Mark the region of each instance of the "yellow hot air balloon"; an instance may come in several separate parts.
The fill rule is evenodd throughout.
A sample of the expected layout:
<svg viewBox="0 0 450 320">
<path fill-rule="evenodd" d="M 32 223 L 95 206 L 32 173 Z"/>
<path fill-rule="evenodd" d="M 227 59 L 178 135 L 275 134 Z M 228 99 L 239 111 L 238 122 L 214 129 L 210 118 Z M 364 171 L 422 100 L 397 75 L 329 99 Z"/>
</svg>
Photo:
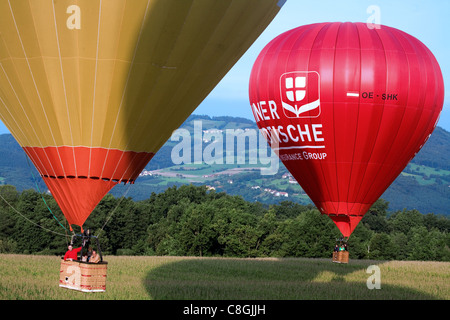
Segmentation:
<svg viewBox="0 0 450 320">
<path fill-rule="evenodd" d="M 118 182 L 133 183 L 141 171 L 178 126 L 185 120 L 268 25 L 285 1 L 272 0 L 0 0 L 0 115 L 1 119 L 34 163 L 70 224 L 81 226 L 104 195 Z"/>
</svg>

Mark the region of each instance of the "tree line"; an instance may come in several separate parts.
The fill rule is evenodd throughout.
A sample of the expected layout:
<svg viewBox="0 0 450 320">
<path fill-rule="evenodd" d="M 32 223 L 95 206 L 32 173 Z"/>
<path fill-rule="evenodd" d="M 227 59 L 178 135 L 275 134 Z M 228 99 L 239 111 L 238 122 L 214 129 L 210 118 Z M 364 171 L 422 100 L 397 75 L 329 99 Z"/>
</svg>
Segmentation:
<svg viewBox="0 0 450 320">
<path fill-rule="evenodd" d="M 124 197 L 105 196 L 84 224 L 85 229 L 90 228 L 100 241 L 103 255 L 167 255 L 190 256 L 258 257 L 296 257 L 329 258 L 340 234 L 331 219 L 323 215 L 312 205 L 302 205 L 287 200 L 274 205 L 269 205 L 248 201 L 239 196 L 232 196 L 222 192 L 209 191 L 205 186 L 184 185 L 179 187 L 170 187 L 160 194 L 152 193 L 146 200 L 138 201 Z M 349 239 L 350 259 L 423 260 L 450 261 L 450 219 L 444 215 L 423 214 L 416 210 L 405 210 L 389 212 L 389 203 L 380 198 L 364 217 Z M 42 254 L 63 255 L 70 240 L 71 232 L 57 204 L 51 195 L 29 190 L 18 192 L 12 185 L 0 186 L 0 253 Z M 76 233 L 81 232 L 74 226 Z"/>
</svg>

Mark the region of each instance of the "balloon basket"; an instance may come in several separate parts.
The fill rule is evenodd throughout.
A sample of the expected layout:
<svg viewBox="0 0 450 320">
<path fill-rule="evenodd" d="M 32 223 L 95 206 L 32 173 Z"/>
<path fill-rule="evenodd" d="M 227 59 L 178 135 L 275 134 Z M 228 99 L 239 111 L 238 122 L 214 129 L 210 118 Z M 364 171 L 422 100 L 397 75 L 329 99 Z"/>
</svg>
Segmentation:
<svg viewBox="0 0 450 320">
<path fill-rule="evenodd" d="M 349 252 L 347 251 L 340 251 L 338 252 L 333 252 L 333 254 L 332 261 L 336 263 L 348 263 L 349 259 Z"/>
<path fill-rule="evenodd" d="M 92 263 L 77 261 L 65 261 L 62 258 L 60 268 L 60 272 L 59 287 L 85 292 L 106 292 L 107 265 L 107 262 Z"/>
</svg>

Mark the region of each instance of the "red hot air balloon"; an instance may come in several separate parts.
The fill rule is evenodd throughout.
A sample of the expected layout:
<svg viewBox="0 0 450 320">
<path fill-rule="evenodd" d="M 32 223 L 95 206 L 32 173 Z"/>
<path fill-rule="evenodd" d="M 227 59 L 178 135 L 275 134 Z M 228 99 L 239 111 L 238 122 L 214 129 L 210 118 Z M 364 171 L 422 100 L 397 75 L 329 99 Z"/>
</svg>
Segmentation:
<svg viewBox="0 0 450 320">
<path fill-rule="evenodd" d="M 424 144 L 434 129 L 442 109 L 444 97 L 444 85 L 439 65 L 430 50 L 417 39 L 399 30 L 385 26 L 373 29 L 362 23 L 319 23 L 299 27 L 284 33 L 274 39 L 262 50 L 252 69 L 249 88 L 250 102 L 257 124 L 281 160 L 323 214 L 327 214 L 336 224 L 344 237 L 348 237 L 370 207 L 395 179 Z"/>
</svg>

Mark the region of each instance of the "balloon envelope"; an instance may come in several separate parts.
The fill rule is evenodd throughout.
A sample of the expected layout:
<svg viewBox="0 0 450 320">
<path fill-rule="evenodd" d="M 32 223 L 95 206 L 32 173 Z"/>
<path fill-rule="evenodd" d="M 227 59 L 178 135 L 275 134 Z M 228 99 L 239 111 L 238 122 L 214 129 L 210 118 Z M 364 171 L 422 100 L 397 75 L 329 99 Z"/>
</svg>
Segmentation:
<svg viewBox="0 0 450 320">
<path fill-rule="evenodd" d="M 370 29 L 365 23 L 320 23 L 300 27 L 282 34 L 274 39 L 262 50 L 252 69 L 249 91 L 251 107 L 258 126 L 287 168 L 323 214 L 329 215 L 346 238 L 350 235 L 365 213 L 395 179 L 424 144 L 435 127 L 443 105 L 444 89 L 442 75 L 436 59 L 427 47 L 417 39 L 399 30 L 385 26 Z"/>
<path fill-rule="evenodd" d="M 102 197 L 118 182 L 133 182 L 148 162 L 175 130 L 200 103 L 271 21 L 280 8 L 279 0 L 244 0 L 240 1 L 188 0 L 184 1 L 166 0 L 77 0 L 44 0 L 38 1 L 16 0 L 0 0 L 0 117 L 34 163 L 70 224 L 82 225 Z"/>
</svg>

